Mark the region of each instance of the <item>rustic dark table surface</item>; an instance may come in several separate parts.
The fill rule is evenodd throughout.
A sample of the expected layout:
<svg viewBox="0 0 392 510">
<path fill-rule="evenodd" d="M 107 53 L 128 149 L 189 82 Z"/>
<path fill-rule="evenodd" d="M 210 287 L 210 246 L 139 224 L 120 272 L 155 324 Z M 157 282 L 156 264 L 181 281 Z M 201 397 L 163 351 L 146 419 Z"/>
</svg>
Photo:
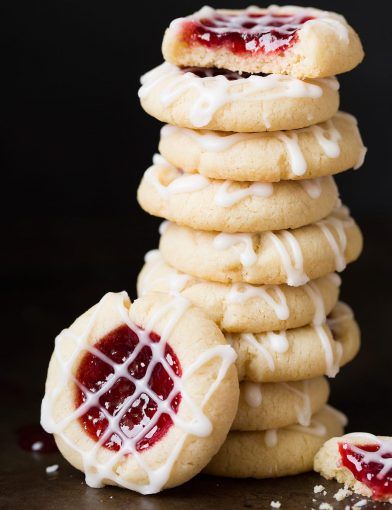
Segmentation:
<svg viewBox="0 0 392 510">
<path fill-rule="evenodd" d="M 0 383 L 2 408 L 1 431 L 1 484 L 0 507 L 10 509 L 115 509 L 171 510 L 187 508 L 199 509 L 268 509 L 272 500 L 280 500 L 283 509 L 318 508 L 321 502 L 328 500 L 337 510 L 359 498 L 338 503 L 332 498 L 339 484 L 324 481 L 314 473 L 276 480 L 234 480 L 200 476 L 183 486 L 154 496 L 141 496 L 118 488 L 92 489 L 85 485 L 82 474 L 73 469 L 57 454 L 32 454 L 18 447 L 18 429 L 39 421 L 39 406 L 43 391 L 46 369 L 55 335 L 108 290 L 128 290 L 133 296 L 135 279 L 142 262 L 142 253 L 157 243 L 157 233 L 140 226 L 137 216 L 133 219 L 133 244 L 123 242 L 129 232 L 129 218 L 117 221 L 57 222 L 52 232 L 41 218 L 42 233 L 28 217 L 14 226 L 14 253 L 19 254 L 3 261 L 2 268 L 7 289 L 3 302 L 3 358 Z M 362 349 L 356 360 L 344 368 L 332 384 L 331 402 L 348 414 L 350 421 L 348 430 L 364 430 L 391 435 L 391 337 L 389 322 L 392 306 L 392 295 L 390 291 L 390 257 L 391 221 L 361 221 L 366 243 L 363 257 L 344 272 L 342 296 L 354 309 L 363 333 Z M 45 467 L 55 463 L 61 465 L 57 475 L 47 476 Z M 320 483 L 326 486 L 327 495 L 313 495 L 313 486 Z M 98 238 L 100 245 L 99 255 L 90 255 Z M 380 508 L 384 506 L 370 504 L 365 508 Z M 58 243 L 53 251 L 53 239 Z"/>
</svg>

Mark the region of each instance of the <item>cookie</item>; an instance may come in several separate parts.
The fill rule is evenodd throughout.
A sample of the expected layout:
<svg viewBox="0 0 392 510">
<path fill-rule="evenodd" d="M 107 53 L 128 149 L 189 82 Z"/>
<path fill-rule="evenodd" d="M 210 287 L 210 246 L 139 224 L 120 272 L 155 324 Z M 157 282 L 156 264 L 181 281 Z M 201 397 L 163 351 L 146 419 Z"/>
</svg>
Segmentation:
<svg viewBox="0 0 392 510">
<path fill-rule="evenodd" d="M 340 437 L 335 437 L 327 441 L 315 456 L 314 463 L 314 469 L 327 479 L 335 479 L 356 493 L 376 500 L 392 503 L 392 438 L 365 433 L 351 433 Z"/>
<path fill-rule="evenodd" d="M 253 431 L 282 428 L 297 423 L 304 426 L 310 425 L 312 415 L 319 411 L 327 402 L 329 394 L 329 384 L 323 376 L 318 378 L 295 382 L 269 383 L 256 383 L 248 381 L 240 383 L 240 399 L 237 414 L 231 429 L 235 431 Z"/>
<path fill-rule="evenodd" d="M 197 474 L 217 451 L 224 440 L 236 413 L 239 393 L 234 351 L 226 342 L 218 327 L 199 310 L 182 297 L 159 294 L 153 294 L 131 303 L 126 293 L 107 293 L 99 303 L 85 313 L 56 338 L 55 349 L 49 366 L 45 397 L 42 404 L 41 423 L 46 431 L 54 434 L 56 442 L 62 454 L 71 464 L 85 473 L 87 484 L 93 487 L 116 485 L 147 494 L 180 484 Z"/>
<path fill-rule="evenodd" d="M 345 416 L 326 405 L 322 410 L 313 416 L 310 426 L 292 425 L 284 428 L 265 431 L 257 431 L 247 432 L 233 431 L 229 433 L 222 447 L 205 469 L 204 472 L 212 475 L 239 478 L 270 478 L 298 474 L 312 469 L 314 456 L 322 444 L 330 437 L 341 434 L 346 423 Z"/>
<path fill-rule="evenodd" d="M 214 9 L 206 6 L 190 16 L 174 20 L 165 33 L 162 48 L 164 59 L 179 66 L 213 67 L 252 73 L 270 73 L 287 74 L 301 78 L 317 78 L 345 72 L 354 68 L 362 61 L 364 54 L 359 37 L 342 16 L 335 13 L 312 8 L 273 5 L 265 9 L 252 6 L 242 10 Z"/>
<path fill-rule="evenodd" d="M 257 232 L 300 227 L 320 220 L 332 212 L 338 200 L 338 190 L 332 177 L 328 176 L 316 179 L 297 181 L 283 181 L 278 183 L 250 182 L 239 182 L 216 180 L 197 174 L 185 174 L 157 154 L 153 165 L 146 170 L 138 190 L 138 202 L 146 212 L 195 229 L 233 233 L 238 232 Z"/>
<path fill-rule="evenodd" d="M 160 240 L 160 252 L 167 263 L 178 270 L 199 278 L 225 283 L 238 282 L 257 284 L 281 284 L 286 283 L 291 286 L 303 285 L 310 279 L 315 279 L 334 271 L 342 271 L 348 263 L 356 260 L 362 249 L 362 236 L 360 230 L 345 208 L 340 208 L 325 219 L 319 222 L 292 230 L 286 230 L 275 232 L 262 232 L 257 234 L 241 233 L 237 234 L 205 232 L 170 223 L 164 231 Z"/>
<path fill-rule="evenodd" d="M 174 165 L 189 173 L 197 172 L 209 178 L 242 181 L 253 181 L 276 182 L 282 180 L 293 180 L 314 178 L 338 173 L 353 168 L 357 169 L 362 165 L 366 152 L 354 117 L 339 111 L 335 116 L 325 122 L 304 128 L 290 131 L 276 131 L 260 133 L 244 133 L 216 132 L 205 130 L 194 130 L 165 124 L 161 131 L 159 149 L 163 156 Z"/>
<path fill-rule="evenodd" d="M 329 314 L 336 303 L 339 295 L 340 277 L 334 273 L 325 276 L 299 287 L 292 287 L 285 285 L 263 285 L 259 286 L 242 283 L 226 284 L 198 279 L 180 272 L 166 264 L 158 250 L 154 250 L 146 254 L 146 263 L 139 275 L 137 284 L 138 295 L 142 296 L 152 291 L 165 292 L 179 292 L 197 306 L 203 309 L 208 316 L 217 323 L 220 328 L 229 332 L 251 332 L 255 333 L 295 328 L 303 326 L 313 321 L 319 323 Z"/>
<path fill-rule="evenodd" d="M 278 74 L 246 76 L 227 71 L 202 68 L 180 68 L 166 62 L 142 76 L 139 94 L 142 106 L 146 112 L 161 121 L 181 127 L 200 128 L 223 131 L 252 132 L 284 130 L 302 128 L 328 119 L 336 113 L 339 105 L 338 82 L 334 77 L 302 81 L 296 78 Z"/>
<path fill-rule="evenodd" d="M 360 332 L 351 310 L 346 304 L 339 303 L 328 317 L 327 323 L 318 325 L 311 325 L 279 332 L 225 334 L 226 338 L 237 353 L 236 363 L 240 382 L 246 380 L 256 382 L 277 382 L 296 381 L 318 377 L 324 375 L 335 377 L 341 367 L 353 359 L 356 355 L 360 346 Z"/>
</svg>

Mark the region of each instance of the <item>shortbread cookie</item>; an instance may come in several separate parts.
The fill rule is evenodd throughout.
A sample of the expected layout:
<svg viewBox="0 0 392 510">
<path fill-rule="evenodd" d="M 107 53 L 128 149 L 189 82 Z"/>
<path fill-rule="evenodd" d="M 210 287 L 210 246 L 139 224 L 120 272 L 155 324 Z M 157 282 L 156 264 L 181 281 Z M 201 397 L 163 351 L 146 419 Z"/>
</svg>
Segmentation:
<svg viewBox="0 0 392 510">
<path fill-rule="evenodd" d="M 368 433 L 351 433 L 340 437 L 335 437 L 327 441 L 316 455 L 314 461 L 314 469 L 327 479 L 335 478 L 339 482 L 345 484 L 345 488 L 349 488 L 358 494 L 380 501 L 392 503 L 392 437 L 375 436 Z"/>
<path fill-rule="evenodd" d="M 229 433 L 222 447 L 205 469 L 206 473 L 213 475 L 240 478 L 271 478 L 297 474 L 312 470 L 314 456 L 322 444 L 330 437 L 341 434 L 346 421 L 345 416 L 326 405 L 322 410 L 313 416 L 310 426 L 293 425 L 285 428 L 262 431 L 245 432 L 235 431 Z"/>
<path fill-rule="evenodd" d="M 242 283 L 226 284 L 198 279 L 180 272 L 166 264 L 157 249 L 147 253 L 145 258 L 146 262 L 138 278 L 138 295 L 142 296 L 152 291 L 165 292 L 179 292 L 197 306 L 204 309 L 205 313 L 218 324 L 221 329 L 230 332 L 241 332 L 245 331 L 255 333 L 301 327 L 314 321 L 318 324 L 322 322 L 336 304 L 339 295 L 340 277 L 334 273 L 325 276 L 299 287 L 292 287 L 285 285 L 264 285 L 258 286 Z"/>
<path fill-rule="evenodd" d="M 339 111 L 335 116 L 325 122 L 304 128 L 290 131 L 279 131 L 260 133 L 236 133 L 216 132 L 205 130 L 194 130 L 167 125 L 162 128 L 159 149 L 163 156 L 174 165 L 189 173 L 197 172 L 207 177 L 217 179 L 228 179 L 238 181 L 255 181 L 274 182 L 282 180 L 293 180 L 313 178 L 339 173 L 350 168 L 358 168 L 362 165 L 366 152 L 354 117 Z"/>
<path fill-rule="evenodd" d="M 163 42 L 162 49 L 165 60 L 180 66 L 214 67 L 252 73 L 272 73 L 287 74 L 301 78 L 317 78 L 350 71 L 362 61 L 364 54 L 359 37 L 342 16 L 335 13 L 311 8 L 273 5 L 265 9 L 253 6 L 243 10 L 214 9 L 206 6 L 190 16 L 174 20 L 166 31 Z"/>
<path fill-rule="evenodd" d="M 289 231 L 263 232 L 257 234 L 241 233 L 236 234 L 205 232 L 170 223 L 161 236 L 160 245 L 161 254 L 167 263 L 178 270 L 199 278 L 225 283 L 238 282 L 257 284 L 279 284 L 286 283 L 291 286 L 303 285 L 310 279 L 315 279 L 334 271 L 342 271 L 348 263 L 354 261 L 359 255 L 362 249 L 362 236 L 358 227 L 345 208 L 340 208 L 325 219 L 313 224 Z"/>
<path fill-rule="evenodd" d="M 138 202 L 144 210 L 151 214 L 195 229 L 233 233 L 238 232 L 257 232 L 300 227 L 320 220 L 332 212 L 338 200 L 338 190 L 332 177 L 328 176 L 316 179 L 297 181 L 283 181 L 278 183 L 250 182 L 236 182 L 211 179 L 199 174 L 186 174 L 169 163 L 157 154 L 153 165 L 146 170 L 138 190 Z"/>
<path fill-rule="evenodd" d="M 230 430 L 238 431 L 254 431 L 280 428 L 299 423 L 303 426 L 309 426 L 312 415 L 319 411 L 327 402 L 329 394 L 329 382 L 323 377 L 296 382 L 266 383 L 242 382 L 240 386 L 240 397 L 237 415 Z"/>
<path fill-rule="evenodd" d="M 328 317 L 327 323 L 319 325 L 310 325 L 299 328 L 276 332 L 270 332 L 259 334 L 248 333 L 226 334 L 226 338 L 237 353 L 237 358 L 236 362 L 240 381 L 246 380 L 257 382 L 275 382 L 296 381 L 318 377 L 324 375 L 335 377 L 341 367 L 353 359 L 359 350 L 360 344 L 360 332 L 351 310 L 346 304 L 339 303 Z"/>
<path fill-rule="evenodd" d="M 141 79 L 142 86 L 139 91 L 142 106 L 146 112 L 161 121 L 182 127 L 211 129 L 220 131 L 253 132 L 283 130 L 302 128 L 326 120 L 335 114 L 339 105 L 338 82 L 334 77 L 303 81 L 289 76 L 275 74 L 246 76 L 223 70 L 196 68 L 179 68 L 168 63 L 164 63 L 145 74 Z"/>
<path fill-rule="evenodd" d="M 146 494 L 183 483 L 199 472 L 216 452 L 224 440 L 236 413 L 239 395 L 237 374 L 234 366 L 235 354 L 216 325 L 183 297 L 154 294 L 131 303 L 126 293 L 107 293 L 99 303 L 80 317 L 56 338 L 55 349 L 49 366 L 45 397 L 42 404 L 41 423 L 47 432 L 53 433 L 60 451 L 71 464 L 85 473 L 87 485 L 101 487 L 108 484 L 117 485 Z"/>
</svg>

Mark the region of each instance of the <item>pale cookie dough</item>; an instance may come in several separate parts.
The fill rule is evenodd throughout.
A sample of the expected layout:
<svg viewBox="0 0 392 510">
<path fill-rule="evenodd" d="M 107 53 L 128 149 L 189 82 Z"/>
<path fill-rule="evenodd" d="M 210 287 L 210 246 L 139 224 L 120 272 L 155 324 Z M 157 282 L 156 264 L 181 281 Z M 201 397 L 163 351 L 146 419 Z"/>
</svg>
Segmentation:
<svg viewBox="0 0 392 510">
<path fill-rule="evenodd" d="M 335 13 L 312 8 L 273 5 L 265 9 L 254 6 L 241 10 L 214 9 L 206 6 L 189 16 L 172 21 L 164 36 L 162 49 L 165 60 L 180 66 L 214 67 L 253 73 L 270 73 L 287 74 L 301 78 L 310 78 L 323 77 L 348 71 L 355 67 L 362 61 L 364 54 L 358 35 L 348 24 L 344 17 Z"/>
<path fill-rule="evenodd" d="M 359 132 L 356 119 L 347 113 L 338 112 L 335 116 L 325 122 L 297 130 L 259 133 L 246 133 L 216 132 L 205 130 L 194 130 L 165 124 L 161 131 L 159 149 L 163 156 L 174 165 L 189 173 L 197 172 L 209 178 L 243 181 L 253 181 L 276 182 L 282 180 L 293 180 L 313 178 L 339 173 L 350 168 L 359 168 L 363 163 L 366 151 Z"/>
<path fill-rule="evenodd" d="M 332 212 L 338 200 L 338 190 L 332 177 L 328 176 L 316 179 L 297 181 L 283 181 L 275 184 L 259 182 L 235 182 L 210 179 L 199 174 L 186 174 L 169 163 L 157 154 L 153 165 L 146 170 L 137 193 L 138 202 L 145 211 L 151 214 L 195 229 L 233 233 L 238 232 L 257 232 L 300 227 L 320 220 Z"/>
<path fill-rule="evenodd" d="M 141 78 L 142 87 L 138 90 L 141 104 L 146 112 L 161 121 L 181 127 L 210 129 L 222 131 L 251 132 L 284 130 L 302 128 L 328 119 L 336 113 L 339 105 L 338 81 L 333 77 L 304 81 L 284 75 L 272 74 L 266 76 L 256 75 L 245 77 L 231 72 L 215 71 L 207 69 L 181 69 L 166 62 L 147 73 Z"/>
<path fill-rule="evenodd" d="M 378 436 L 367 433 L 360 432 L 347 434 L 341 437 L 335 437 L 327 441 L 315 456 L 314 463 L 314 469 L 327 479 L 335 479 L 356 493 L 375 500 L 392 503 L 392 437 Z M 370 462 L 372 469 L 368 470 Z M 374 451 L 368 451 L 369 447 Z M 343 453 L 346 459 L 342 458 Z"/>
<path fill-rule="evenodd" d="M 341 434 L 346 423 L 344 415 L 326 405 L 322 410 L 313 416 L 309 427 L 294 425 L 284 428 L 265 431 L 241 432 L 230 432 L 222 447 L 203 472 L 213 475 L 238 478 L 271 478 L 297 474 L 312 470 L 314 456 L 322 444 L 330 437 Z"/>
<path fill-rule="evenodd" d="M 304 285 L 308 280 L 318 278 L 336 270 L 341 272 L 348 263 L 357 259 L 362 249 L 362 236 L 358 227 L 345 208 L 341 208 L 319 222 L 291 230 L 272 232 L 262 232 L 257 234 L 241 233 L 236 234 L 205 232 L 170 223 L 164 231 L 160 240 L 160 252 L 167 263 L 178 270 L 199 278 L 225 283 L 238 282 L 257 284 L 279 284 L 286 283 L 291 286 Z"/>
<path fill-rule="evenodd" d="M 258 334 L 248 333 L 225 334 L 226 338 L 238 355 L 236 362 L 240 381 L 246 380 L 256 382 L 276 382 L 297 381 L 322 376 L 335 377 L 341 367 L 353 359 L 356 355 L 360 346 L 360 332 L 351 310 L 346 304 L 339 303 L 328 317 L 327 323 L 318 325 L 310 325 L 284 331 L 270 332 Z"/>
<path fill-rule="evenodd" d="M 265 285 L 259 286 L 241 283 L 233 284 L 226 284 L 198 279 L 180 272 L 166 264 L 157 249 L 147 253 L 145 258 L 146 262 L 139 275 L 137 285 L 138 295 L 142 296 L 152 291 L 165 292 L 179 292 L 197 306 L 203 309 L 208 316 L 217 323 L 220 328 L 228 332 L 251 332 L 255 333 L 295 328 L 303 326 L 313 321 L 320 322 L 329 314 L 336 303 L 339 295 L 340 277 L 334 273 L 325 276 L 299 287 L 292 287 L 285 285 Z"/>
<path fill-rule="evenodd" d="M 55 349 L 49 365 L 45 396 L 42 403 L 41 422 L 45 430 L 54 434 L 56 442 L 63 456 L 75 467 L 85 473 L 87 484 L 93 487 L 116 485 L 147 494 L 178 485 L 190 479 L 202 469 L 223 443 L 236 413 L 239 393 L 234 351 L 226 342 L 218 327 L 183 297 L 153 294 L 131 303 L 126 293 L 107 293 L 99 303 L 86 312 L 56 338 Z"/>
<path fill-rule="evenodd" d="M 329 382 L 323 377 L 296 382 L 268 383 L 256 383 L 248 381 L 240 383 L 240 396 L 238 412 L 230 430 L 239 431 L 256 431 L 280 428 L 299 423 L 304 426 L 310 425 L 312 415 L 319 411 L 327 402 L 329 394 Z"/>
</svg>

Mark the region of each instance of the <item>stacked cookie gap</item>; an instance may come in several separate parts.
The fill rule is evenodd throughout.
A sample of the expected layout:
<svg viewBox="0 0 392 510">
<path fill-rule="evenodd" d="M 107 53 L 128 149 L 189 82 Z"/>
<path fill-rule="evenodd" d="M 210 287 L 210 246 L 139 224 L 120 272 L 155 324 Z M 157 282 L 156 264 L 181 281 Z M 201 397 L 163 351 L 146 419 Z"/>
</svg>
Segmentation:
<svg viewBox="0 0 392 510">
<path fill-rule="evenodd" d="M 345 417 L 327 404 L 329 393 L 328 377 L 334 377 L 357 353 L 360 342 L 359 330 L 349 306 L 339 301 L 340 273 L 361 254 L 362 233 L 340 199 L 333 175 L 362 165 L 365 152 L 355 117 L 339 111 L 339 86 L 334 74 L 352 69 L 363 57 L 362 49 L 354 31 L 341 16 L 312 9 L 288 7 L 252 8 L 242 11 L 217 11 L 207 7 L 192 16 L 175 20 L 165 34 L 163 50 L 167 61 L 143 76 L 139 95 L 145 111 L 166 124 L 161 131 L 159 150 L 144 175 L 138 191 L 138 202 L 147 213 L 163 218 L 159 249 L 148 253 L 137 283 L 139 297 L 153 291 L 179 293 L 206 312 L 217 323 L 237 354 L 237 367 L 240 383 L 240 400 L 237 415 L 225 443 L 206 469 L 209 474 L 239 477 L 268 477 L 299 473 L 311 469 L 315 453 L 328 438 L 341 434 Z"/>
</svg>

